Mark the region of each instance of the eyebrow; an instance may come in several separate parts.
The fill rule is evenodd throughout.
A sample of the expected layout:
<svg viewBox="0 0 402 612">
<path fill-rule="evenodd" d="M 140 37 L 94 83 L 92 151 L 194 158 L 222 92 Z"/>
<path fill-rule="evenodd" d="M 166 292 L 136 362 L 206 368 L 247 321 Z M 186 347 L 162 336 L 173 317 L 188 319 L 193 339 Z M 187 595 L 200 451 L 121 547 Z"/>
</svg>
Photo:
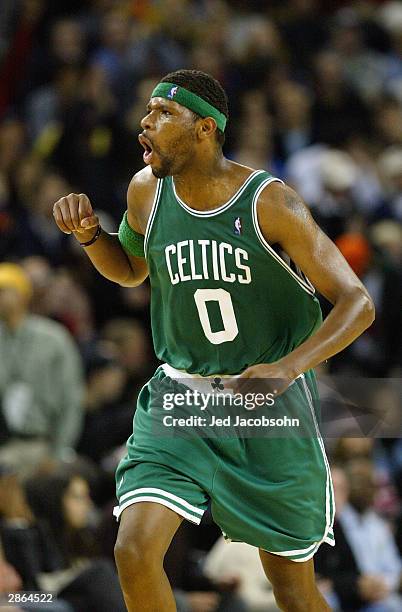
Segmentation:
<svg viewBox="0 0 402 612">
<path fill-rule="evenodd" d="M 152 109 L 156 109 L 169 110 L 169 112 L 172 112 L 173 110 L 172 108 L 162 102 L 158 103 L 155 103 Z M 151 109 L 151 103 L 148 103 L 146 108 L 149 113 Z"/>
</svg>

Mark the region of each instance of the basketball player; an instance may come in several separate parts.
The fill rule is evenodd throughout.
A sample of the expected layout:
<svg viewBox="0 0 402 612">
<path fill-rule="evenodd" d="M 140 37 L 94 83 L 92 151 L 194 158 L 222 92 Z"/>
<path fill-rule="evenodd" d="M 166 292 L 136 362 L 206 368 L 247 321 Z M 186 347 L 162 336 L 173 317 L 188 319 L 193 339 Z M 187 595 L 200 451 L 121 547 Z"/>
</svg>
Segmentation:
<svg viewBox="0 0 402 612">
<path fill-rule="evenodd" d="M 164 363 L 140 393 L 131 436 L 116 475 L 118 503 L 115 513 L 120 522 L 115 554 L 122 588 L 129 612 L 172 612 L 177 608 L 163 566 L 165 553 L 183 518 L 198 524 L 210 499 L 213 517 L 228 539 L 246 542 L 259 548 L 262 564 L 280 608 L 290 612 L 315 612 L 329 609 L 314 582 L 313 556 L 322 541 L 333 544 L 333 492 L 327 459 L 316 425 L 313 403 L 317 396 L 313 368 L 349 345 L 374 321 L 373 302 L 340 253 L 313 220 L 306 205 L 294 191 L 264 170 L 254 170 L 224 158 L 222 150 L 228 113 L 226 93 L 214 78 L 198 71 L 179 70 L 164 77 L 151 95 L 139 140 L 144 149 L 145 168 L 135 174 L 128 188 L 127 208 L 117 236 L 103 232 L 87 195 L 69 194 L 54 205 L 54 218 L 61 231 L 74 234 L 101 275 L 125 287 L 138 286 L 149 274 L 152 292 L 151 308 L 153 338 L 157 356 Z M 239 383 L 248 378 L 277 379 L 278 402 L 308 416 L 317 435 L 305 437 L 228 439 L 194 437 L 154 437 L 149 427 L 150 409 L 158 384 L 173 391 L 182 378 L 240 374 Z M 314 287 L 334 305 L 323 323 Z M 265 129 L 249 116 L 250 125 L 256 130 Z"/>
</svg>

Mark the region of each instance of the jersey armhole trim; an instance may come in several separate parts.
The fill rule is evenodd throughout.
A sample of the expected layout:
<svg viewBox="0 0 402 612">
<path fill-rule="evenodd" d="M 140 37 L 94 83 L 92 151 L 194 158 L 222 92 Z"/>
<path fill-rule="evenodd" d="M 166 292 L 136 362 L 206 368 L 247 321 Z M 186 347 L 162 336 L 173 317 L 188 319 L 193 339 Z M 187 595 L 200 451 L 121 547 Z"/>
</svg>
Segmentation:
<svg viewBox="0 0 402 612">
<path fill-rule="evenodd" d="M 305 281 L 293 271 L 290 267 L 275 251 L 264 238 L 258 221 L 257 206 L 258 200 L 261 193 L 271 182 L 279 182 L 285 184 L 281 179 L 274 177 L 270 177 L 259 186 L 254 195 L 252 203 L 252 215 L 255 231 L 262 245 L 269 254 L 280 264 L 309 295 L 314 296 L 315 290 L 310 281 Z"/>
<path fill-rule="evenodd" d="M 145 232 L 144 239 L 144 251 L 146 257 L 147 253 L 150 234 L 155 217 L 159 202 L 162 187 L 163 179 L 157 179 L 157 185 L 151 210 L 148 220 Z"/>
</svg>

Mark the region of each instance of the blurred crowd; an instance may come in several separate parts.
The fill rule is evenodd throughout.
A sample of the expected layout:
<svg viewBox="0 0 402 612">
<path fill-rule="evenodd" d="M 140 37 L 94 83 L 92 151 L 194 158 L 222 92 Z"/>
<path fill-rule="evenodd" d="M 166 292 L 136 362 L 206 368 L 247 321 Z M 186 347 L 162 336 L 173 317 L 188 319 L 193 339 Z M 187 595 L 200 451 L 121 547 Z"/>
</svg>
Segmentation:
<svg viewBox="0 0 402 612">
<path fill-rule="evenodd" d="M 304 197 L 317 221 L 335 242 L 375 299 L 376 323 L 350 347 L 323 367 L 326 373 L 355 377 L 399 379 L 402 366 L 402 3 L 395 1 L 237 0 L 2 0 L 0 7 L 0 465 L 0 598 L 18 590 L 39 590 L 59 595 L 52 605 L 55 612 L 124 610 L 113 561 L 113 544 L 117 527 L 111 513 L 114 502 L 113 473 L 131 430 L 137 392 L 157 366 L 150 336 L 148 283 L 136 288 L 118 287 L 95 273 L 80 246 L 57 229 L 52 216 L 52 203 L 70 192 L 87 193 L 106 231 L 116 232 L 126 206 L 126 192 L 131 176 L 143 166 L 142 150 L 137 141 L 140 121 L 154 84 L 167 72 L 181 68 L 201 69 L 217 77 L 228 93 L 230 115 L 225 146 L 227 157 L 281 177 Z M 335 550 L 325 546 L 316 559 L 321 588 L 336 610 L 382 612 L 402 609 L 400 590 L 402 539 L 402 449 L 400 423 L 392 438 L 342 437 L 335 431 L 329 445 L 338 504 Z M 198 529 L 187 523 L 180 529 L 166 563 L 181 612 L 252 612 L 276 610 L 269 584 L 261 573 L 254 550 L 242 544 L 223 545 L 209 515 Z M 377 409 L 396 411 L 393 394 L 387 391 L 376 394 Z M 21 609 L 32 609 L 28 602 L 15 604 Z M 330 306 L 322 299 L 324 315 Z"/>
</svg>

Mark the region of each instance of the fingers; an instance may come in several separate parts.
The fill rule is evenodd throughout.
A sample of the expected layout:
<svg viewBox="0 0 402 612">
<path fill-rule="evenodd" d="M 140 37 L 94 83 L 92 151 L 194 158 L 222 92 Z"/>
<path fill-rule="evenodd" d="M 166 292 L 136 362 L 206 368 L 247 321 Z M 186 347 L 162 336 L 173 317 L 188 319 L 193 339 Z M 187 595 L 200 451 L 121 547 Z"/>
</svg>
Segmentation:
<svg viewBox="0 0 402 612">
<path fill-rule="evenodd" d="M 251 373 L 250 368 L 245 369 L 240 375 L 236 377 L 231 380 L 231 386 L 236 393 L 243 393 L 244 389 L 247 388 L 248 385 L 250 381 L 248 380 L 252 375 L 252 371 Z"/>
<path fill-rule="evenodd" d="M 69 230 L 73 230 L 76 229 L 73 222 L 70 211 L 70 203 L 67 197 L 66 201 L 65 206 L 61 207 L 61 213 L 63 221 L 65 225 Z"/>
<path fill-rule="evenodd" d="M 84 194 L 79 194 L 79 205 L 78 209 L 79 223 L 79 227 L 85 229 L 90 229 L 99 225 L 99 220 L 97 216 L 93 214 L 92 206 L 88 197 Z"/>
<path fill-rule="evenodd" d="M 60 230 L 66 234 L 71 234 L 71 231 L 67 225 L 65 224 L 61 210 L 61 206 L 65 206 L 64 202 L 65 198 L 63 198 L 57 202 L 54 206 L 53 211 L 53 215 L 56 223 Z"/>
<path fill-rule="evenodd" d="M 80 194 L 78 197 L 78 210 L 79 224 L 81 224 L 83 220 L 89 219 L 93 217 L 93 210 L 89 198 L 84 194 Z"/>
<path fill-rule="evenodd" d="M 78 230 L 80 227 L 79 206 L 81 195 L 78 196 L 74 194 L 67 198 L 68 204 L 68 213 L 69 211 L 71 221 L 75 230 Z"/>
<path fill-rule="evenodd" d="M 93 215 L 93 216 L 85 218 L 81 221 L 81 230 L 84 230 L 99 226 L 99 219 L 98 217 Z"/>
<path fill-rule="evenodd" d="M 283 393 L 288 387 L 291 381 L 290 379 L 280 378 L 276 376 L 274 377 L 268 371 L 266 376 L 261 376 L 262 373 L 252 367 L 250 367 L 239 376 L 231 380 L 231 387 L 234 393 L 240 394 L 244 396 L 248 394 L 256 395 L 261 394 L 272 394 L 273 397 L 277 397 Z"/>
<path fill-rule="evenodd" d="M 97 216 L 93 214 L 93 210 L 89 198 L 84 194 L 69 194 L 56 202 L 53 208 L 53 213 L 55 221 L 61 231 L 68 234 L 74 231 L 78 232 L 82 232 L 98 225 L 99 221 Z"/>
</svg>

